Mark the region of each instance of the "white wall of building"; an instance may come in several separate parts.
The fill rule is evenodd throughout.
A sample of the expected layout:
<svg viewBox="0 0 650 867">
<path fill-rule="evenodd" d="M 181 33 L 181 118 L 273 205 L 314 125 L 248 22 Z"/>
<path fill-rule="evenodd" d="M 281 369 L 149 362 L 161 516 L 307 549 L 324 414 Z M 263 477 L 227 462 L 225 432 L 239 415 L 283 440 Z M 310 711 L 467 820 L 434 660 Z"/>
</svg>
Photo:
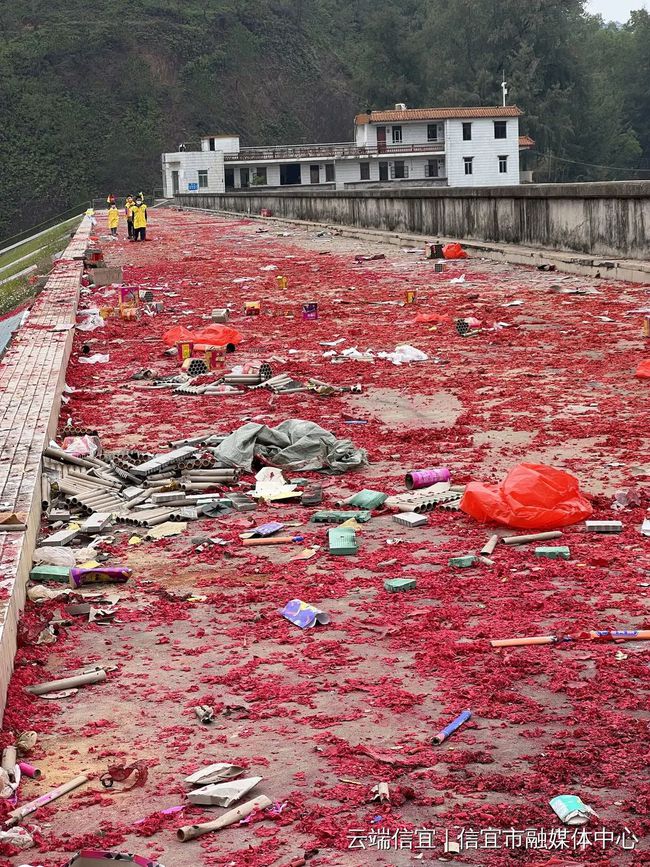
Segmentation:
<svg viewBox="0 0 650 867">
<path fill-rule="evenodd" d="M 206 136 L 201 138 L 201 150 L 205 152 L 213 150 L 210 146 L 212 139 L 214 142 L 214 151 L 220 151 L 224 153 L 238 153 L 240 149 L 240 140 L 238 136 Z"/>
<path fill-rule="evenodd" d="M 518 118 L 503 119 L 507 124 L 507 139 L 495 139 L 494 130 L 494 118 L 476 118 L 469 121 L 472 125 L 472 140 L 463 141 L 463 120 L 446 120 L 446 136 L 447 170 L 449 186 L 493 186 L 519 184 L 519 125 Z M 500 155 L 507 156 L 507 173 L 499 173 L 499 159 Z M 473 157 L 471 176 L 465 174 L 464 157 Z"/>
<path fill-rule="evenodd" d="M 163 185 L 165 197 L 171 197 L 173 193 L 173 172 L 178 171 L 179 192 L 184 193 L 192 192 L 203 193 L 222 193 L 225 189 L 224 160 L 222 152 L 200 152 L 180 152 L 163 154 Z M 208 187 L 199 187 L 199 170 L 207 171 Z M 195 190 L 192 185 L 197 185 Z"/>
</svg>

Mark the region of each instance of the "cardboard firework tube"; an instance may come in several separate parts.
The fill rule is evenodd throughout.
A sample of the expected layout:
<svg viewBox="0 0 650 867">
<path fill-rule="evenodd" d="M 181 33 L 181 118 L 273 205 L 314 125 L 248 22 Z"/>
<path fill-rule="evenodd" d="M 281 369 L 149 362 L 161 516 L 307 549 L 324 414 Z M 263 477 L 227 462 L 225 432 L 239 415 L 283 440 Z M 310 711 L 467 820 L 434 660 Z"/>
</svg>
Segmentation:
<svg viewBox="0 0 650 867">
<path fill-rule="evenodd" d="M 433 737 L 432 742 L 435 745 L 440 745 L 467 721 L 471 718 L 472 714 L 470 710 L 463 710 L 455 719 Z"/>
<path fill-rule="evenodd" d="M 614 640 L 650 640 L 650 630 L 611 630 L 608 636 Z"/>
<path fill-rule="evenodd" d="M 52 447 L 48 447 L 43 452 L 44 456 L 51 458 L 60 462 L 82 467 L 93 469 L 96 465 L 87 460 L 70 455 L 60 449 Z"/>
<path fill-rule="evenodd" d="M 118 482 L 94 476 L 91 476 L 79 470 L 71 468 L 68 474 L 68 478 L 79 479 L 84 480 L 95 486 L 110 488 L 120 488 L 122 487 Z"/>
<path fill-rule="evenodd" d="M 272 805 L 272 801 L 267 796 L 261 795 L 243 804 L 238 807 L 223 814 L 214 821 L 196 825 L 184 826 L 177 830 L 177 838 L 182 842 L 186 842 L 197 838 L 211 832 L 220 830 L 238 822 L 252 813 L 256 810 L 262 810 L 267 808 Z"/>
<path fill-rule="evenodd" d="M 449 469 L 444 467 L 436 467 L 431 469 L 421 470 L 413 470 L 407 473 L 405 477 L 405 485 L 408 490 L 412 490 L 429 487 L 439 482 L 445 482 L 449 481 L 451 477 L 451 473 Z"/>
<path fill-rule="evenodd" d="M 32 814 L 40 807 L 44 806 L 65 795 L 82 785 L 89 782 L 89 777 L 85 775 L 79 775 L 67 783 L 63 784 L 47 793 L 9 813 L 9 818 L 5 823 L 5 827 L 12 827 L 17 824 L 25 817 Z"/>
<path fill-rule="evenodd" d="M 135 506 L 147 500 L 152 494 L 160 492 L 164 489 L 161 485 L 157 487 L 149 488 L 141 493 L 124 502 L 125 509 L 131 510 Z"/>
<path fill-rule="evenodd" d="M 243 539 L 243 545 L 247 547 L 256 546 L 289 544 L 294 541 L 294 537 L 286 536 L 276 536 L 278 537 L 255 538 Z"/>
<path fill-rule="evenodd" d="M 17 750 L 15 746 L 11 745 L 6 747 L 3 751 L 1 765 L 2 769 L 5 770 L 11 782 L 15 782 L 15 771 L 17 763 Z"/>
<path fill-rule="evenodd" d="M 92 672 L 34 685 L 26 688 L 26 691 L 33 695 L 39 696 L 51 692 L 79 687 L 98 683 L 106 680 L 106 672 L 102 669 Z"/>
<path fill-rule="evenodd" d="M 537 636 L 533 637 L 527 637 L 496 640 L 491 640 L 491 647 L 509 647 L 520 646 L 539 645 L 552 644 L 557 642 L 557 638 L 554 636 Z"/>
<path fill-rule="evenodd" d="M 552 531 L 516 536 L 511 536 L 502 538 L 503 543 L 510 545 L 525 544 L 531 542 L 550 540 L 561 537 L 563 535 L 562 531 L 556 530 L 558 531 Z"/>
<path fill-rule="evenodd" d="M 35 767 L 28 763 L 24 762 L 19 762 L 18 766 L 20 769 L 22 774 L 30 778 L 38 780 L 42 778 L 42 774 L 41 770 Z"/>
<path fill-rule="evenodd" d="M 499 540 L 499 535 L 495 534 L 490 537 L 481 550 L 480 553 L 485 556 L 488 556 L 493 553 Z"/>
</svg>

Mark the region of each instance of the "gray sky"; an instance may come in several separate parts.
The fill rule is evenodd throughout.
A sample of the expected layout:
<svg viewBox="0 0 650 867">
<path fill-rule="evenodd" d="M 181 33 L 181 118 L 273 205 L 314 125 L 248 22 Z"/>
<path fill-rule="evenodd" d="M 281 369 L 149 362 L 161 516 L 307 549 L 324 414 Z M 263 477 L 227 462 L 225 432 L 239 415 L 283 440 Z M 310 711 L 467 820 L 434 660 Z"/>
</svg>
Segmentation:
<svg viewBox="0 0 650 867">
<path fill-rule="evenodd" d="M 624 22 L 628 20 L 630 11 L 642 8 L 648 8 L 648 4 L 647 0 L 612 0 L 588 0 L 586 7 L 587 11 L 592 14 L 601 14 L 605 20 L 611 20 L 620 22 Z"/>
</svg>

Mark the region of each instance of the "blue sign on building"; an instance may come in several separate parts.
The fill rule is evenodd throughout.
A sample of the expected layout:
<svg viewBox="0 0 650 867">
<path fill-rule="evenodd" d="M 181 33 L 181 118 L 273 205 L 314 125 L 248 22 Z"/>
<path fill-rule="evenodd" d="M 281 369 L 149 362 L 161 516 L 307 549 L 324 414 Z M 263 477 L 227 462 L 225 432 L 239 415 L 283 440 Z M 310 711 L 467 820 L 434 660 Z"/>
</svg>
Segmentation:
<svg viewBox="0 0 650 867">
<path fill-rule="evenodd" d="M 188 183 L 188 190 L 190 191 L 194 191 L 198 190 L 198 183 Z"/>
</svg>

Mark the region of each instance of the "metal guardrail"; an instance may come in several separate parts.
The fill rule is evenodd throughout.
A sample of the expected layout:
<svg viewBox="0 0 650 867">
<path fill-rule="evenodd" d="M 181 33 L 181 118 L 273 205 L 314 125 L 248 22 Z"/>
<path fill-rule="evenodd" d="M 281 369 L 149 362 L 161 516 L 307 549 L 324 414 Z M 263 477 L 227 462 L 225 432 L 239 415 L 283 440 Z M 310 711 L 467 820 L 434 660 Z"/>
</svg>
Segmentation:
<svg viewBox="0 0 650 867">
<path fill-rule="evenodd" d="M 0 254 L 6 252 L 10 249 L 16 247 L 25 242 L 77 216 L 81 216 L 84 212 L 91 204 L 90 199 L 69 208 L 64 211 L 49 218 L 33 226 L 0 241 Z"/>
</svg>

